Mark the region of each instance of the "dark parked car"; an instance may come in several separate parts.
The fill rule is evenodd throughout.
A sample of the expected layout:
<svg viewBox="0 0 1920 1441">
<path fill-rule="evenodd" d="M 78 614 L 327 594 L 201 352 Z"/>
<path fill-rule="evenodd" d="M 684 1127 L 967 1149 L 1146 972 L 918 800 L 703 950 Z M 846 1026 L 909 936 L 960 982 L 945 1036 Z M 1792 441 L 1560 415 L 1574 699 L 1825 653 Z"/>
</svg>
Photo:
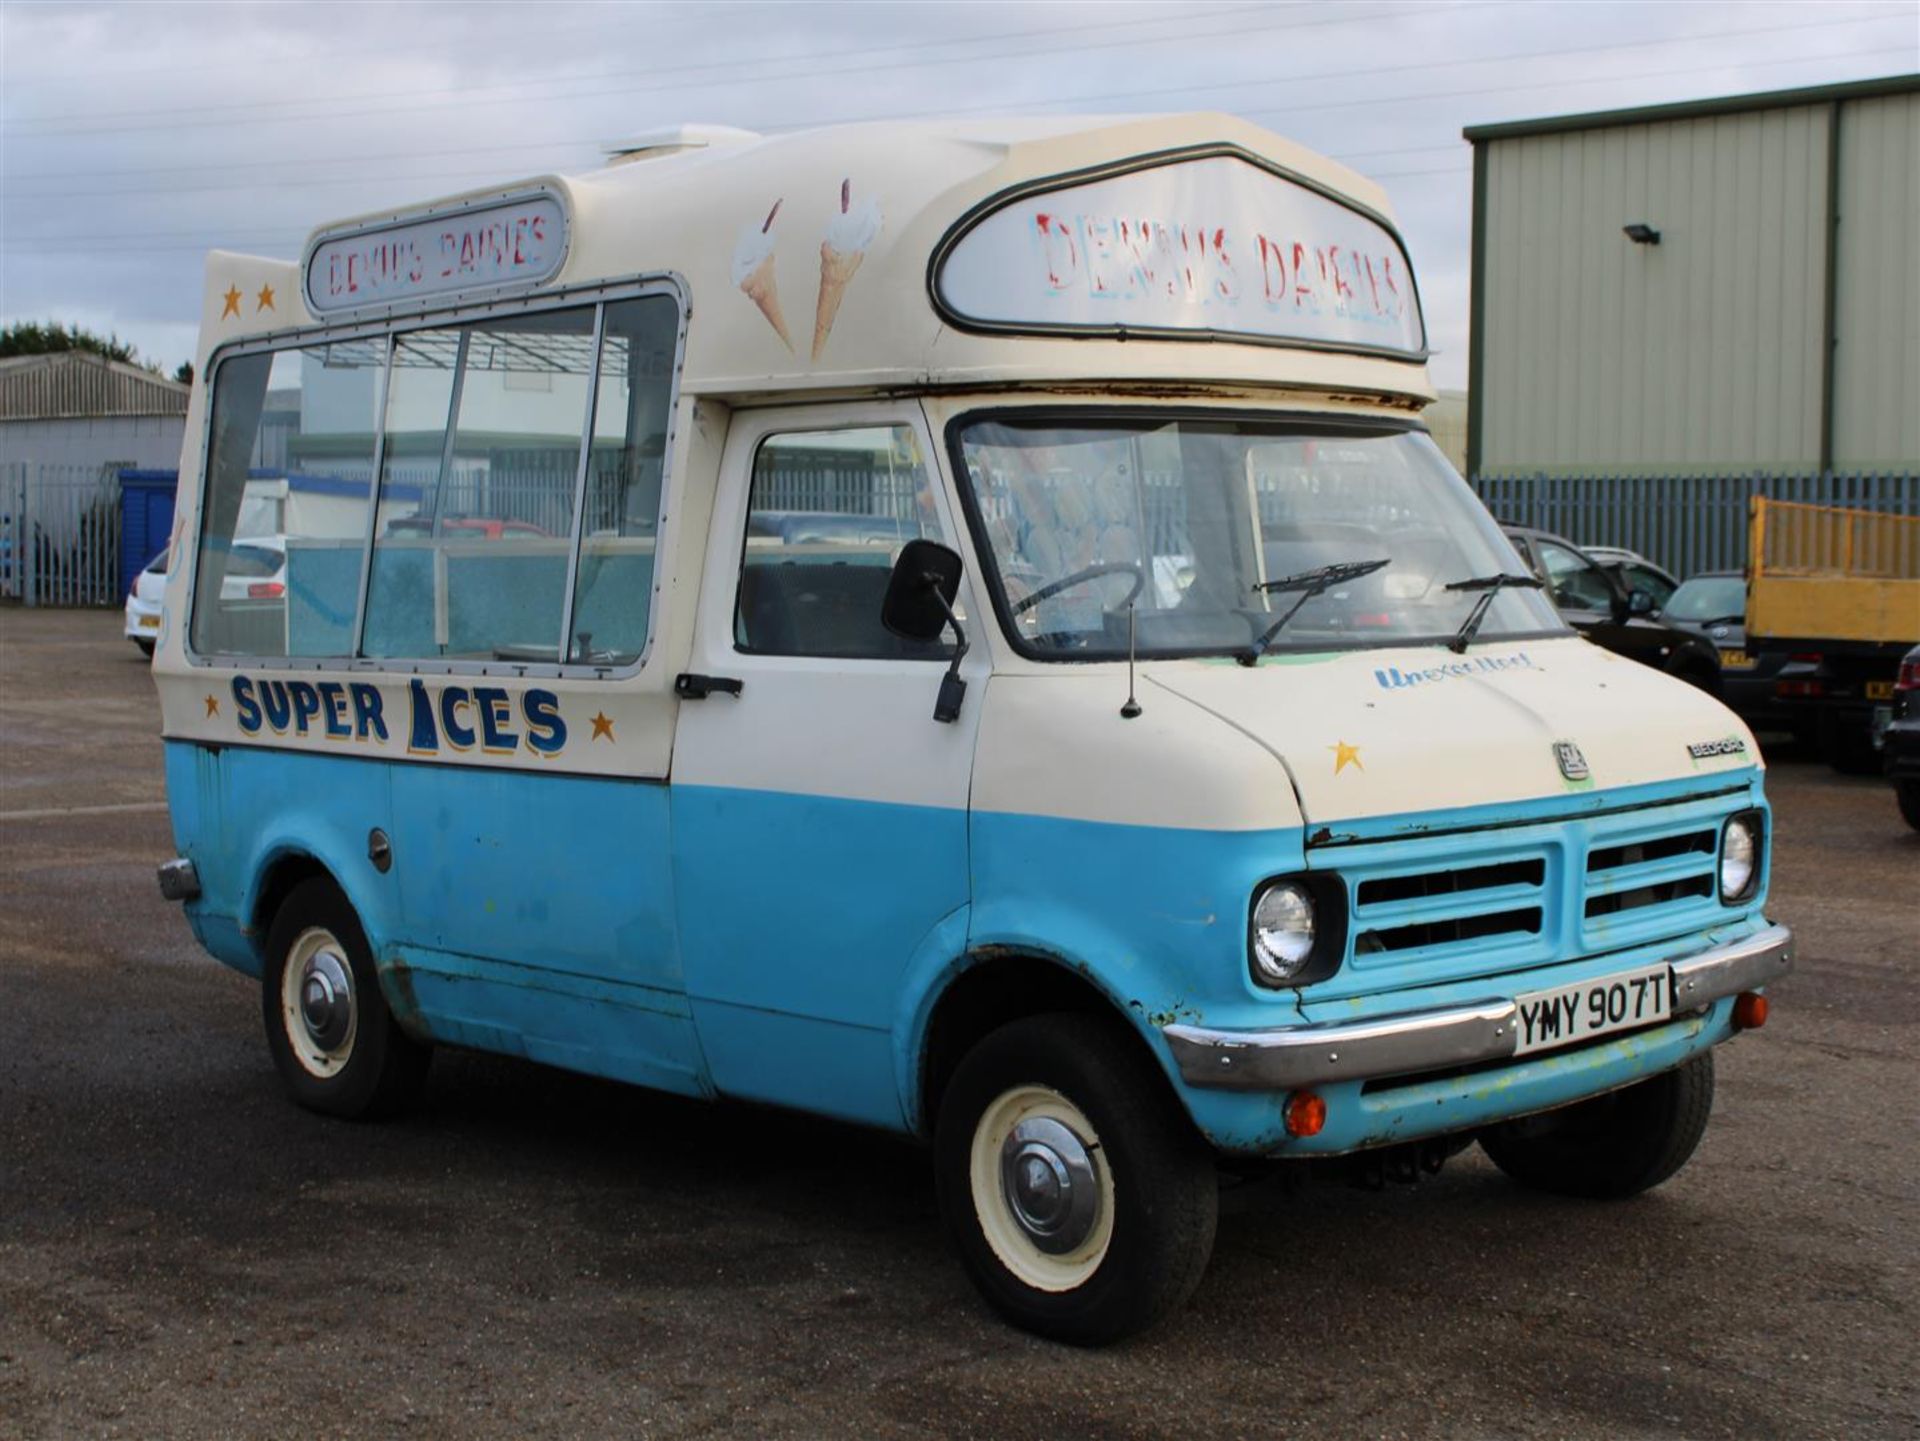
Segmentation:
<svg viewBox="0 0 1920 1441">
<path fill-rule="evenodd" d="M 1709 640 L 1653 616 L 1653 597 L 1643 590 L 1629 590 L 1610 569 L 1601 565 L 1565 538 L 1527 527 L 1507 526 L 1505 532 L 1539 578 L 1564 618 L 1591 641 L 1617 653 L 1659 669 L 1717 694 L 1722 680 L 1717 650 Z"/>
<path fill-rule="evenodd" d="M 1688 578 L 1671 597 L 1661 614 L 1662 620 L 1706 638 L 1717 648 L 1721 671 L 1721 698 L 1754 728 L 1797 730 L 1796 717 L 1781 703 L 1776 682 L 1791 656 L 1781 648 L 1749 649 L 1744 625 L 1747 596 L 1745 575 L 1737 571 L 1710 571 Z"/>
<path fill-rule="evenodd" d="M 1652 598 L 1654 613 L 1662 613 L 1681 582 L 1668 571 L 1636 552 L 1622 547 L 1600 546 L 1584 546 L 1584 553 L 1614 573 L 1630 592 L 1635 589 L 1645 590 Z"/>
<path fill-rule="evenodd" d="M 1883 751 L 1888 775 L 1895 788 L 1901 814 L 1911 827 L 1920 831 L 1920 646 L 1914 646 L 1903 658 L 1895 684 L 1891 721 L 1884 735 Z"/>
</svg>

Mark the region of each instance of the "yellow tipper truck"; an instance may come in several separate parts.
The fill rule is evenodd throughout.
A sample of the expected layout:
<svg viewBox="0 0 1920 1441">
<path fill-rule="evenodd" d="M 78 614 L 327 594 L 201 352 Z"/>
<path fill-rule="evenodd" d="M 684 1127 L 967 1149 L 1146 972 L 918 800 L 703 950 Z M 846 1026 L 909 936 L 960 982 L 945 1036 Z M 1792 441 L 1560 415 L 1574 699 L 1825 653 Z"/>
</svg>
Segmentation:
<svg viewBox="0 0 1920 1441">
<path fill-rule="evenodd" d="M 1747 624 L 1748 648 L 1786 653 L 1775 683 L 1781 708 L 1804 717 L 1799 732 L 1816 738 L 1832 763 L 1842 770 L 1870 773 L 1880 770 L 1879 744 L 1890 719 L 1895 681 L 1903 654 L 1920 640 L 1920 517 L 1775 501 L 1759 496 L 1751 498 Z"/>
</svg>

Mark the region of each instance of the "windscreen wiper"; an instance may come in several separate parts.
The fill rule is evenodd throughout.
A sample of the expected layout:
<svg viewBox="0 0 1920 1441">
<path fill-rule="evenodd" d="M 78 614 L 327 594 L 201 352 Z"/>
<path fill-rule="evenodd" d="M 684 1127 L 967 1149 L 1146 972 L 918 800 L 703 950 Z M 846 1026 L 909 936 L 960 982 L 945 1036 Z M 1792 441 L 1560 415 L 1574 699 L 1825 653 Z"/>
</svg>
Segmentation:
<svg viewBox="0 0 1920 1441">
<path fill-rule="evenodd" d="M 1236 657 L 1243 666 L 1254 667 L 1270 643 L 1308 600 L 1346 582 L 1374 573 L 1390 564 L 1390 557 L 1362 561 L 1338 562 L 1293 575 L 1256 584 L 1252 590 L 1263 594 L 1299 592 L 1299 599 L 1271 624 L 1251 646 Z"/>
<path fill-rule="evenodd" d="M 1542 589 L 1543 581 L 1531 575 L 1497 573 L 1451 583 L 1443 588 L 1449 591 L 1480 592 L 1479 597 L 1448 647 L 1455 653 L 1463 653 L 1479 628 L 1491 604 L 1502 589 L 1513 588 Z"/>
</svg>

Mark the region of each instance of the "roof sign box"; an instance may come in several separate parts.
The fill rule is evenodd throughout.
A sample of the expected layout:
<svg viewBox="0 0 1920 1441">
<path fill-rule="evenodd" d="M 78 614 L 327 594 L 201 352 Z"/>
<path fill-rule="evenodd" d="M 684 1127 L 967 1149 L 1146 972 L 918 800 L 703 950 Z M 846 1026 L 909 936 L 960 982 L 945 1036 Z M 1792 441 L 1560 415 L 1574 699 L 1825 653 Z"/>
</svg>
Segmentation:
<svg viewBox="0 0 1920 1441">
<path fill-rule="evenodd" d="M 1151 159 L 1071 185 L 1051 181 L 994 198 L 952 232 L 934 257 L 932 283 L 936 307 L 957 326 L 978 330 L 1179 339 L 1202 337 L 1423 358 L 1424 327 L 1410 266 L 1400 240 L 1384 219 L 1237 151 L 1194 158 Z"/>
<path fill-rule="evenodd" d="M 319 233 L 310 244 L 304 271 L 307 307 L 317 317 L 400 308 L 442 298 L 470 296 L 531 287 L 555 277 L 565 259 L 568 234 L 567 213 L 557 193 L 542 190 L 399 217 L 379 223 Z"/>
</svg>

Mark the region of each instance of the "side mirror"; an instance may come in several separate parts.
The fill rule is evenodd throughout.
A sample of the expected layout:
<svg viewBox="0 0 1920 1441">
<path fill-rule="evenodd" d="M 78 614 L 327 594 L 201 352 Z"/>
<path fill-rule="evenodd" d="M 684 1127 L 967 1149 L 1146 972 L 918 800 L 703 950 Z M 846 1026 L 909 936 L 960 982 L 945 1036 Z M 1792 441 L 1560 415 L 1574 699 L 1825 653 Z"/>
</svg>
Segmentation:
<svg viewBox="0 0 1920 1441">
<path fill-rule="evenodd" d="M 951 548 L 926 538 L 909 541 L 902 549 L 894 565 L 882 605 L 881 621 L 888 631 L 905 639 L 927 642 L 938 641 L 947 626 L 962 573 L 962 558 Z"/>
<path fill-rule="evenodd" d="M 1628 595 L 1628 613 L 1634 616 L 1645 616 L 1653 614 L 1657 610 L 1651 593 L 1641 588 L 1634 588 Z"/>
<path fill-rule="evenodd" d="M 967 688 L 958 671 L 969 646 L 952 606 L 962 573 L 962 560 L 956 551 L 935 541 L 919 538 L 906 543 L 895 563 L 882 604 L 881 619 L 886 630 L 905 639 L 935 642 L 949 625 L 955 634 L 954 654 L 941 682 L 932 716 L 937 722 L 950 723 L 958 718 Z"/>
</svg>

